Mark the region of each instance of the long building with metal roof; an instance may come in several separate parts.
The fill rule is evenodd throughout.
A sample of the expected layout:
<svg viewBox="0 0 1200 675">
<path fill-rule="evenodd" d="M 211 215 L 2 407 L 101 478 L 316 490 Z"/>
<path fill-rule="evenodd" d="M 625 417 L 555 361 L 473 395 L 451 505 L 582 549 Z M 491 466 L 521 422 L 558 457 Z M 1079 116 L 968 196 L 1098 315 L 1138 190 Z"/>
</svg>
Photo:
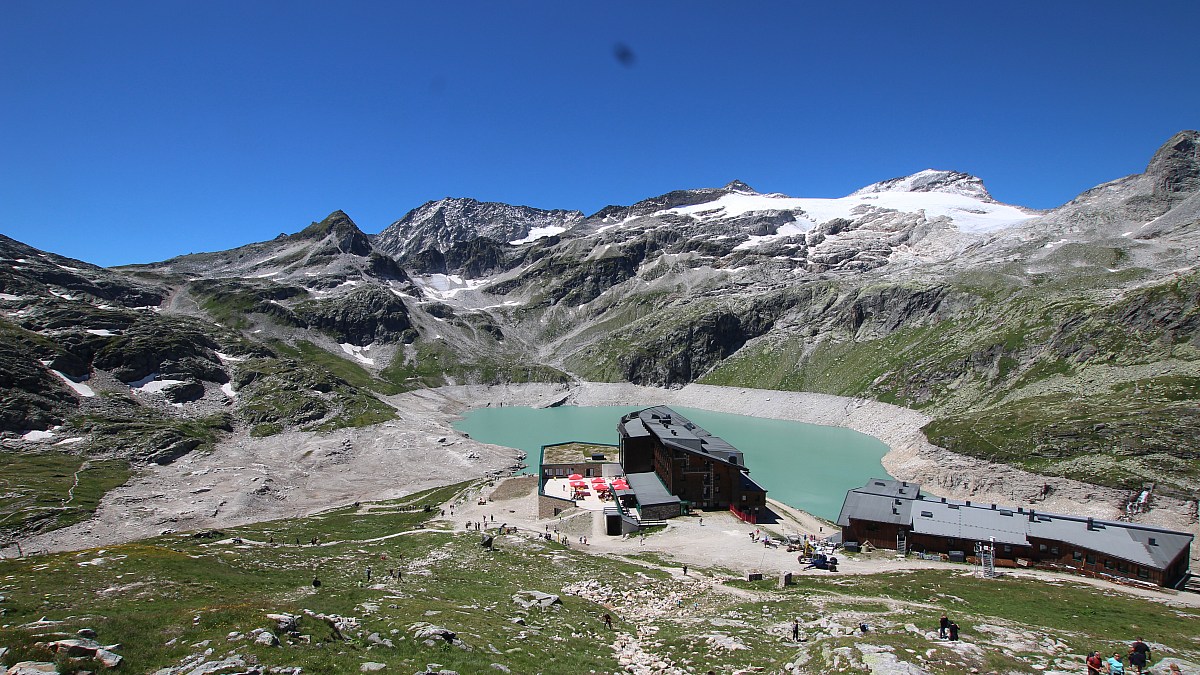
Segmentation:
<svg viewBox="0 0 1200 675">
<path fill-rule="evenodd" d="M 921 494 L 918 484 L 886 479 L 871 479 L 865 486 L 848 491 L 838 521 L 844 542 L 868 542 L 877 547 L 941 553 L 961 552 L 966 557 L 973 553 L 977 544 L 994 545 L 997 566 L 1034 566 L 1068 570 L 1091 576 L 1108 576 L 1135 579 L 1173 587 L 1187 576 L 1193 535 L 1139 524 L 1041 512 L 1033 509 L 951 500 Z"/>
</svg>

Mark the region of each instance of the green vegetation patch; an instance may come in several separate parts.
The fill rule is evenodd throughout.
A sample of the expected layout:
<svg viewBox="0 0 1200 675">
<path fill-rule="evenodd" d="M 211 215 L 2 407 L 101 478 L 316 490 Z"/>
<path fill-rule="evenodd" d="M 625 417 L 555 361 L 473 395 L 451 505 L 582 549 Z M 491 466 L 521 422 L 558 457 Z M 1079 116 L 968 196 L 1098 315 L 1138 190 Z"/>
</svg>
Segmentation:
<svg viewBox="0 0 1200 675">
<path fill-rule="evenodd" d="M 73 454 L 0 452 L 0 540 L 17 540 L 24 535 L 66 527 L 87 519 L 93 514 L 105 493 L 125 483 L 131 475 L 128 461 L 116 459 L 90 459 Z"/>
</svg>

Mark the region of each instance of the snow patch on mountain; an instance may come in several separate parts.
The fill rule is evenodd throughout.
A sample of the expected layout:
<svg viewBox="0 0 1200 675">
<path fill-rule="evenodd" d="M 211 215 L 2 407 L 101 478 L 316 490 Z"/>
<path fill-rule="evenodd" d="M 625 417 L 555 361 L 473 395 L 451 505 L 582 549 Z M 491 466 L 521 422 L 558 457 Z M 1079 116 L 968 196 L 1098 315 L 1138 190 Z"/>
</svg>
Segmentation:
<svg viewBox="0 0 1200 675">
<path fill-rule="evenodd" d="M 796 198 L 784 196 L 732 193 L 709 202 L 664 210 L 654 215 L 684 215 L 706 221 L 736 218 L 749 213 L 767 211 L 792 211 L 797 213 L 797 225 L 808 230 L 815 224 L 839 218 L 852 219 L 875 208 L 907 213 L 923 213 L 927 220 L 946 217 L 963 232 L 980 233 L 991 232 L 1015 225 L 1039 216 L 1018 207 L 983 200 L 969 195 L 949 192 L 860 191 L 843 198 Z"/>
<path fill-rule="evenodd" d="M 349 355 L 359 362 L 369 365 L 375 365 L 374 359 L 366 356 L 365 353 L 369 351 L 372 345 L 362 346 L 362 347 L 348 343 L 340 343 L 339 345 L 343 352 Z"/>
<path fill-rule="evenodd" d="M 460 275 L 432 274 L 414 277 L 413 280 L 429 297 L 441 300 L 453 297 L 463 290 L 472 290 L 485 285 L 486 280 L 475 280 L 463 279 Z"/>
<path fill-rule="evenodd" d="M 556 235 L 566 231 L 567 227 L 557 226 L 547 226 L 545 227 L 535 227 L 531 229 L 528 235 L 522 238 L 507 242 L 515 245 L 520 244 L 529 243 L 536 240 Z"/>
<path fill-rule="evenodd" d="M 76 381 L 64 373 L 57 370 L 51 369 L 51 372 L 61 379 L 79 395 L 83 397 L 93 397 L 96 395 L 90 386 Z"/>
</svg>

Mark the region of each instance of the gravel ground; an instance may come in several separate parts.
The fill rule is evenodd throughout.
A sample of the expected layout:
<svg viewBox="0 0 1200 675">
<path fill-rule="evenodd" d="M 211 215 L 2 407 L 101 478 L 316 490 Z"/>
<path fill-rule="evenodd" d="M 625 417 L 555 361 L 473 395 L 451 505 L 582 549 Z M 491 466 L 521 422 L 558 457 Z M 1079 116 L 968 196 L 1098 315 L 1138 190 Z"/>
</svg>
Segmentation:
<svg viewBox="0 0 1200 675">
<path fill-rule="evenodd" d="M 230 437 L 209 453 L 194 453 L 168 466 L 153 466 L 105 497 L 96 516 L 87 522 L 22 542 L 26 550 L 74 550 L 128 541 L 172 530 L 222 527 L 278 518 L 300 516 L 353 502 L 396 498 L 432 487 L 503 471 L 517 462 L 514 450 L 470 440 L 450 427 L 456 416 L 471 408 L 499 405 L 675 405 L 760 417 L 846 427 L 880 438 L 890 449 L 882 463 L 894 477 L 921 483 L 928 492 L 954 498 L 1033 506 L 1040 510 L 1116 519 L 1127 493 L 1068 480 L 1050 478 L 948 452 L 927 442 L 920 430 L 930 419 L 919 412 L 873 401 L 818 394 L 690 384 L 680 389 L 658 389 L 627 384 L 581 383 L 569 386 L 538 384 L 456 386 L 410 392 L 385 399 L 398 410 L 399 419 L 382 425 L 323 434 L 291 433 L 264 438 Z M 1200 534 L 1194 504 L 1162 500 L 1140 519 L 1147 523 Z M 1193 546 L 1193 561 L 1200 554 Z"/>
</svg>

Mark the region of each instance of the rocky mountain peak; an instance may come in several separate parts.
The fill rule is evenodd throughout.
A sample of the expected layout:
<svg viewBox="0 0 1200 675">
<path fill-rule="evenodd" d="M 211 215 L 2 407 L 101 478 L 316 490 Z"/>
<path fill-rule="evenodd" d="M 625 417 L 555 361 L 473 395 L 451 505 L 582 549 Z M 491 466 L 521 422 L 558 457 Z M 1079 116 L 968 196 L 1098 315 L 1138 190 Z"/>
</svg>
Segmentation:
<svg viewBox="0 0 1200 675">
<path fill-rule="evenodd" d="M 740 180 L 735 180 L 723 186 L 723 190 L 743 193 L 758 194 L 758 192 L 748 185 Z"/>
<path fill-rule="evenodd" d="M 367 235 L 361 231 L 351 218 L 341 210 L 336 210 L 321 221 L 313 223 L 295 235 L 295 239 L 328 240 L 328 244 L 334 247 L 341 252 L 361 256 L 368 256 L 372 250 L 371 244 Z"/>
<path fill-rule="evenodd" d="M 498 242 L 517 242 L 564 231 L 581 220 L 583 216 L 582 212 L 569 210 L 546 210 L 494 202 L 482 202 L 469 198 L 447 198 L 428 202 L 408 213 L 373 238 L 377 249 L 399 257 L 432 249 L 444 252 L 456 242 L 470 241 L 478 237 L 485 237 Z"/>
<path fill-rule="evenodd" d="M 1156 151 L 1147 168 L 1146 174 L 1154 179 L 1154 192 L 1176 193 L 1200 191 L 1200 131 L 1192 130 L 1185 130 L 1177 133 Z"/>
<path fill-rule="evenodd" d="M 910 175 L 874 183 L 854 192 L 851 196 L 885 192 L 939 192 L 962 195 L 989 202 L 994 201 L 980 178 L 966 173 L 944 170 L 926 169 Z"/>
</svg>

